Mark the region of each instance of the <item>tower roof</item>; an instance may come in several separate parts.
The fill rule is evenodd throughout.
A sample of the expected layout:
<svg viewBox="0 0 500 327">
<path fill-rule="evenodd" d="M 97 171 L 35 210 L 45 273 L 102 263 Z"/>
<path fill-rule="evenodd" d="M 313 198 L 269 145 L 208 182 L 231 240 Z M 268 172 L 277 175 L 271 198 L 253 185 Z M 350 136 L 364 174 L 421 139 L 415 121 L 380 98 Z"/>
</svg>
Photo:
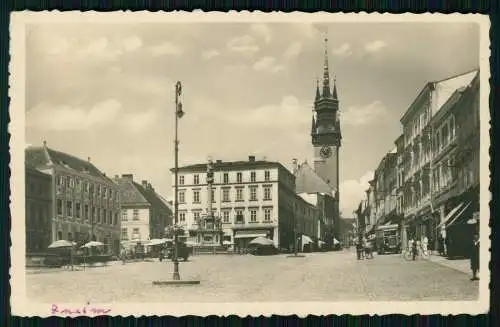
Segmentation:
<svg viewBox="0 0 500 327">
<path fill-rule="evenodd" d="M 329 79 L 330 77 L 329 73 L 328 56 L 328 38 L 326 34 L 324 39 L 325 43 L 324 60 L 323 82 L 323 92 L 322 96 L 325 97 L 330 97 L 331 93 L 330 88 L 330 83 Z"/>
</svg>

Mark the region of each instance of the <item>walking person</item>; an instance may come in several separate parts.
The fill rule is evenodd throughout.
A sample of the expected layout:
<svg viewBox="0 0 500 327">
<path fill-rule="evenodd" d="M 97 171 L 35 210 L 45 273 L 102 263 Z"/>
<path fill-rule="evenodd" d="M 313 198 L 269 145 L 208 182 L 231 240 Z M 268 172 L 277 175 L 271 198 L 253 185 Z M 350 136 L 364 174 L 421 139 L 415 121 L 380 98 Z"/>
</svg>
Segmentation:
<svg viewBox="0 0 500 327">
<path fill-rule="evenodd" d="M 474 233 L 473 240 L 471 248 L 470 263 L 473 276 L 472 275 L 471 281 L 479 280 L 480 279 L 476 276 L 479 270 L 479 257 L 480 251 L 479 253 L 480 245 L 479 237 L 478 233 Z"/>
</svg>

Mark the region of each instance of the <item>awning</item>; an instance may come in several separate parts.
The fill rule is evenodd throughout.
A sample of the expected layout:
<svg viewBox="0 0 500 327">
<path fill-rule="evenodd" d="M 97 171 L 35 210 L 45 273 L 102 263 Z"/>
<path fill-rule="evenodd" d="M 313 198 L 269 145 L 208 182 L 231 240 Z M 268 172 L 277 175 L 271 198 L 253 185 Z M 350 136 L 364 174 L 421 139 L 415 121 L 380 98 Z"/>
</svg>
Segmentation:
<svg viewBox="0 0 500 327">
<path fill-rule="evenodd" d="M 449 220 L 453 217 L 456 212 L 464 206 L 464 203 L 461 203 L 458 205 L 450 211 L 443 221 L 435 228 L 437 229 L 446 224 L 448 220 Z"/>
<path fill-rule="evenodd" d="M 246 238 L 267 237 L 267 233 L 263 231 L 237 231 L 234 237 L 236 239 L 242 238 Z"/>
<path fill-rule="evenodd" d="M 460 213 L 455 216 L 450 222 L 447 226 L 448 227 L 453 225 L 466 224 L 468 220 L 472 218 L 474 213 L 477 209 L 474 202 L 469 202 L 467 206 L 460 211 Z"/>
</svg>

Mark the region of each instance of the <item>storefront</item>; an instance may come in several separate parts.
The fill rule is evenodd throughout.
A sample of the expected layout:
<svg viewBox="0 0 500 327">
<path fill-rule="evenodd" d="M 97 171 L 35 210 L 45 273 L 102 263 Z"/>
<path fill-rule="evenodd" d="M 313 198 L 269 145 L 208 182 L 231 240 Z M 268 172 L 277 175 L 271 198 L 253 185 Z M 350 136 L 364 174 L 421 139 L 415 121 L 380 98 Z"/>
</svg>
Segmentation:
<svg viewBox="0 0 500 327">
<path fill-rule="evenodd" d="M 258 237 L 262 237 L 267 238 L 273 240 L 273 228 L 263 228 L 261 229 L 256 229 L 248 230 L 250 229 L 242 230 L 233 230 L 233 236 L 235 247 L 236 252 L 244 252 L 248 251 L 249 243 L 254 239 Z"/>
</svg>

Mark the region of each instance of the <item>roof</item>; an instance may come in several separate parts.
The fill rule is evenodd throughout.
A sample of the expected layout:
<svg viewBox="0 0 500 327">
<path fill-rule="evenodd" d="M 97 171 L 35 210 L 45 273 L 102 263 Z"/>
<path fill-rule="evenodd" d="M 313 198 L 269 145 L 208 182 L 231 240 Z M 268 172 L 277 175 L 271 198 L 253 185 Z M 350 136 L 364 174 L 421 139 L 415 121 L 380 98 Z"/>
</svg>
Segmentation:
<svg viewBox="0 0 500 327">
<path fill-rule="evenodd" d="M 109 178 L 91 163 L 89 161 L 83 160 L 69 154 L 54 150 L 44 146 L 41 147 L 29 147 L 25 149 L 25 163 L 31 166 L 39 168 L 38 167 L 55 165 L 79 172 L 86 172 L 91 175 L 109 182 L 113 182 Z"/>
<path fill-rule="evenodd" d="M 425 85 L 400 119 L 400 122 L 404 124 L 418 106 L 416 106 L 423 97 L 433 91 L 434 91 L 436 95 L 434 99 L 433 110 L 431 114 L 432 117 L 450 97 L 453 92 L 461 87 L 469 84 L 478 73 L 478 68 L 470 71 L 456 75 L 440 80 L 426 83 Z"/>
<path fill-rule="evenodd" d="M 277 162 L 268 161 L 262 160 L 258 160 L 254 161 L 235 161 L 223 162 L 214 161 L 212 164 L 214 171 L 229 170 L 241 170 L 249 168 L 268 167 L 276 167 L 286 169 L 281 163 Z M 206 171 L 207 167 L 207 163 L 202 163 L 200 164 L 196 164 L 179 167 L 178 170 L 179 172 L 188 171 Z M 174 172 L 176 168 L 171 168 L 170 171 Z"/>
<path fill-rule="evenodd" d="M 296 193 L 325 193 L 330 194 L 334 196 L 334 188 L 327 184 L 307 163 L 300 164 L 295 174 L 296 182 Z"/>
<path fill-rule="evenodd" d="M 147 189 L 142 185 L 128 178 L 120 178 L 116 180 L 116 181 L 120 188 L 121 196 L 121 201 L 122 205 L 148 205 L 160 208 L 165 211 L 171 212 L 170 208 L 167 204 L 163 202 L 159 195 L 152 189 Z"/>
</svg>

